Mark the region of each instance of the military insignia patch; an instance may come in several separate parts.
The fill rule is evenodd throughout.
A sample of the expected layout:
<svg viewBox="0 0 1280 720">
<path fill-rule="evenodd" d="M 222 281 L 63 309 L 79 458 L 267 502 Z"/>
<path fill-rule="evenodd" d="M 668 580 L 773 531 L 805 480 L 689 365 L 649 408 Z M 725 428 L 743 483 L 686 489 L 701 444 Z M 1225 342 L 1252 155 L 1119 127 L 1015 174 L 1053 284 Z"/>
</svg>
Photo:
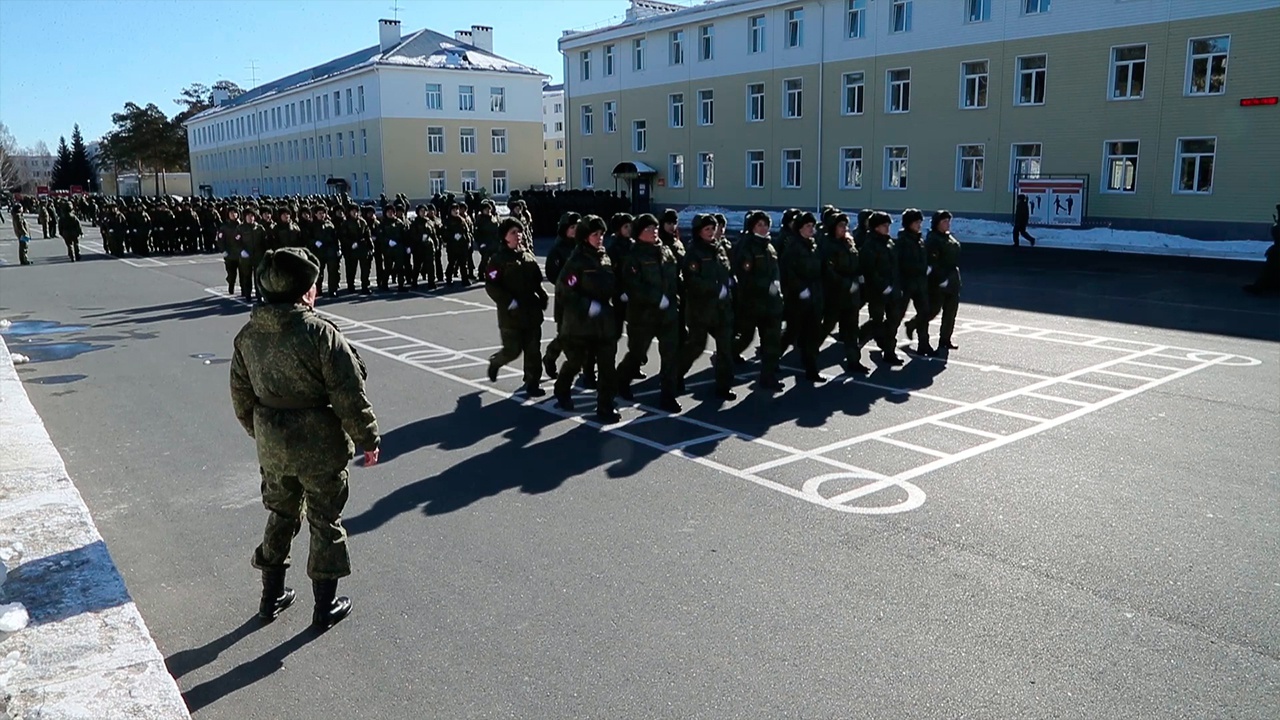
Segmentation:
<svg viewBox="0 0 1280 720">
<path fill-rule="evenodd" d="M 575 287 L 577 283 L 578 279 L 576 275 L 571 274 L 566 277 L 566 284 L 570 287 Z"/>
<path fill-rule="evenodd" d="M 488 272 L 488 277 L 492 280 L 497 278 L 499 274 L 499 270 L 496 268 L 491 268 Z"/>
<path fill-rule="evenodd" d="M 699 263 L 696 261 L 692 261 L 690 264 L 690 269 L 694 272 L 698 272 L 700 267 Z"/>
<path fill-rule="evenodd" d="M 751 262 L 748 261 L 743 263 L 743 270 L 748 272 L 751 270 L 752 266 Z"/>
</svg>

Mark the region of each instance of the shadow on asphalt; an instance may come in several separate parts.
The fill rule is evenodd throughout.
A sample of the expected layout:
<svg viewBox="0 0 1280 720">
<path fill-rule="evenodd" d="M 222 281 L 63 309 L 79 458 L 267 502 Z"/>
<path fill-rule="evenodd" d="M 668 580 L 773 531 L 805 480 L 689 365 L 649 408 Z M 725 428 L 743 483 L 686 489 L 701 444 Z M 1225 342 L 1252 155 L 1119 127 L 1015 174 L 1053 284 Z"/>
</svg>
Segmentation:
<svg viewBox="0 0 1280 720">
<path fill-rule="evenodd" d="M 234 629 L 202 646 L 174 653 L 165 659 L 167 670 L 176 679 L 213 662 L 225 651 L 254 632 L 267 625 L 254 615 Z"/>
<path fill-rule="evenodd" d="M 218 677 L 195 686 L 182 694 L 189 711 L 193 713 L 223 698 L 262 680 L 281 669 L 287 657 L 316 639 L 322 634 L 308 627 L 285 642 L 254 659 L 229 670 Z M 253 629 L 243 630 L 247 623 L 228 635 L 213 642 L 223 641 L 225 637 L 235 637 L 226 646 L 217 650 L 219 652 L 250 633 Z M 236 632 L 243 633 L 235 638 Z"/>
<path fill-rule="evenodd" d="M 213 296 L 207 296 L 182 301 L 120 309 L 88 314 L 84 316 L 96 328 L 138 324 L 158 323 L 214 317 L 243 316 L 247 319 L 248 309 L 237 302 Z"/>
<path fill-rule="evenodd" d="M 1137 255 L 1043 248 L 976 245 L 964 245 L 961 263 L 964 285 L 960 303 L 972 303 L 1009 309 L 1185 331 L 1273 341 L 1280 340 L 1280 300 L 1274 297 L 1256 297 L 1244 293 L 1241 287 L 1255 280 L 1263 264 L 1254 262 Z"/>
</svg>

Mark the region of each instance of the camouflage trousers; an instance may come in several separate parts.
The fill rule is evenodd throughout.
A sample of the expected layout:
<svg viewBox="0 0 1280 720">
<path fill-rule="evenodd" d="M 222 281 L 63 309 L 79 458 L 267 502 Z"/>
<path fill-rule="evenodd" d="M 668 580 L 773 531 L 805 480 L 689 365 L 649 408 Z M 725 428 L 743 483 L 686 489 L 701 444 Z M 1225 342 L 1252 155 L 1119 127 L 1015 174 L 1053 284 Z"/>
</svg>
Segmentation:
<svg viewBox="0 0 1280 720">
<path fill-rule="evenodd" d="M 254 552 L 252 565 L 260 570 L 285 569 L 289 568 L 292 541 L 301 529 L 301 520 L 304 510 L 310 527 L 310 541 L 307 574 L 313 580 L 338 579 L 351 573 L 346 532 L 341 523 L 341 514 L 348 499 L 348 471 L 344 468 L 332 474 L 312 476 L 279 475 L 262 470 L 262 490 L 263 504 L 270 513 L 266 526 L 262 543 Z"/>
</svg>

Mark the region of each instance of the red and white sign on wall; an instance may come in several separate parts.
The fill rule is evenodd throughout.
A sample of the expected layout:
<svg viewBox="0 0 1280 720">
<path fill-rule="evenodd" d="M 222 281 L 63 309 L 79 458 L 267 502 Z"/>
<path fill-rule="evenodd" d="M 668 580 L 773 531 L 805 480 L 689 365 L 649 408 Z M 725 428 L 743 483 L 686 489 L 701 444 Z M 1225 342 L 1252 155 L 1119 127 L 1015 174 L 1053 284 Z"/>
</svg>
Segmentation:
<svg viewBox="0 0 1280 720">
<path fill-rule="evenodd" d="M 1029 224 L 1045 226 L 1080 227 L 1083 223 L 1085 192 L 1085 180 L 1081 178 L 1066 178 L 1054 179 L 1038 178 L 1036 179 L 1019 179 L 1017 186 L 1017 193 L 1027 195 L 1030 211 Z"/>
</svg>

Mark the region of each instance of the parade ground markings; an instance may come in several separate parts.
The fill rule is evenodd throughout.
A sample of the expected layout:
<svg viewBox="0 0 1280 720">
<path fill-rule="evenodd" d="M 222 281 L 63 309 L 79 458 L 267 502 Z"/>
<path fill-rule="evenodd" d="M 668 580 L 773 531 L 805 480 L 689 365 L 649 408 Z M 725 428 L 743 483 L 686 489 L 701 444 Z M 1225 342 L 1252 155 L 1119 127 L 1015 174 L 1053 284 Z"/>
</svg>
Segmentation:
<svg viewBox="0 0 1280 720">
<path fill-rule="evenodd" d="M 753 390 L 758 364 L 737 367 L 739 400 L 724 404 L 709 401 L 713 373 L 705 361 L 696 364 L 686 383 L 694 397 L 683 400 L 687 410 L 674 416 L 649 405 L 657 395 L 657 347 L 650 348 L 650 378 L 635 384 L 637 402 L 618 401 L 623 421 L 603 427 L 593 419 L 594 393 L 575 386 L 577 412 L 557 410 L 551 398 L 531 399 L 524 395 L 519 361 L 500 369 L 497 384 L 487 381 L 488 356 L 498 347 L 477 345 L 485 338 L 497 339 L 493 306 L 478 287 L 462 293 L 441 294 L 418 290 L 389 297 L 427 298 L 430 302 L 377 302 L 381 298 L 322 302 L 316 310 L 336 323 L 354 346 L 487 393 L 494 394 L 829 509 L 856 514 L 900 513 L 922 506 L 927 495 L 915 481 L 935 471 L 1033 436 L 1206 368 L 1256 367 L 1260 361 L 1238 355 L 1089 334 L 968 319 L 959 321 L 955 337 L 964 354 L 947 359 L 910 356 L 906 366 L 889 369 L 872 362 L 879 351 L 863 349 L 874 370 L 867 378 L 840 374 L 817 391 L 787 378 L 787 391 L 774 397 Z M 784 375 L 797 374 L 792 352 L 784 358 Z M 550 342 L 554 329 L 549 317 L 542 342 Z M 828 343 L 823 360 L 843 350 Z M 205 292 L 226 298 L 225 291 L 209 287 Z"/>
<path fill-rule="evenodd" d="M 205 254 L 187 255 L 183 254 L 167 256 L 163 255 L 156 256 L 122 257 L 110 255 L 100 241 L 81 238 L 80 245 L 82 250 L 110 257 L 131 266 L 141 268 L 156 268 L 189 265 L 199 265 L 217 263 L 222 263 L 223 259 L 220 254 Z"/>
</svg>

